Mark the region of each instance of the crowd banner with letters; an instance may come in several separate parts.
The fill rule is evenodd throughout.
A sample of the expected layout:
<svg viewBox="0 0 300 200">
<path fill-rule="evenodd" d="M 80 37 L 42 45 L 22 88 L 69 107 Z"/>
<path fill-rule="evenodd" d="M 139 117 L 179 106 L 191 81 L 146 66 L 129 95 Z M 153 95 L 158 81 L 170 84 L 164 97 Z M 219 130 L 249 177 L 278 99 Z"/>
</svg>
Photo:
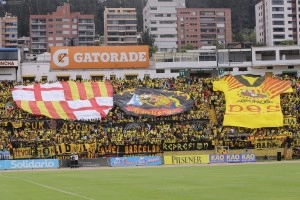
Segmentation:
<svg viewBox="0 0 300 200">
<path fill-rule="evenodd" d="M 49 129 L 50 127 L 50 122 L 52 121 L 48 120 L 24 120 L 22 125 L 22 129 L 38 130 L 42 130 Z"/>
<path fill-rule="evenodd" d="M 57 159 L 34 159 L 32 160 L 8 160 L 0 161 L 0 169 L 4 170 L 21 169 L 38 169 L 55 168 L 59 168 L 59 160 Z"/>
<path fill-rule="evenodd" d="M 12 97 L 18 107 L 23 110 L 35 115 L 42 115 L 53 119 L 76 120 L 81 120 L 100 119 L 104 118 L 113 106 L 113 88 L 110 82 L 107 81 L 103 82 L 83 82 L 66 81 L 60 82 L 42 84 L 38 84 L 15 86 L 12 91 Z"/>
<path fill-rule="evenodd" d="M 129 115 L 140 116 L 152 117 L 163 116 L 167 116 L 182 113 L 190 110 L 194 104 L 193 99 L 186 93 L 179 91 L 168 90 L 164 90 L 145 88 L 135 88 L 137 89 L 132 89 L 124 91 L 118 94 L 114 95 L 114 103 L 122 109 L 125 113 Z"/>
<path fill-rule="evenodd" d="M 51 157 L 57 155 L 56 147 L 54 146 L 50 146 L 48 147 L 36 147 L 38 148 L 32 147 L 27 147 L 17 148 L 13 148 L 13 158 L 16 159 L 26 159 L 36 157 L 42 158 L 47 157 Z"/>
<path fill-rule="evenodd" d="M 13 148 L 13 155 L 12 155 L 14 159 L 22 159 L 38 157 L 41 158 L 45 158 L 54 156 L 59 155 L 74 153 L 74 152 L 79 153 L 89 153 L 93 154 L 96 153 L 100 156 L 121 156 L 154 155 L 162 152 L 161 145 L 148 144 L 142 145 L 108 145 L 102 146 L 104 145 L 99 145 L 95 142 L 88 144 L 70 144 L 62 143 L 54 146 L 42 147 L 31 147 Z"/>
<path fill-rule="evenodd" d="M 180 142 L 178 143 L 163 143 L 162 148 L 163 151 L 189 151 L 200 150 L 204 150 L 213 149 L 212 145 L 211 147 L 211 142 Z"/>
<path fill-rule="evenodd" d="M 87 152 L 89 151 L 91 146 L 95 146 L 95 144 L 68 144 L 62 143 L 60 144 L 55 146 L 56 150 L 57 155 L 58 154 L 62 154 L 76 152 L 76 153 Z"/>
<path fill-rule="evenodd" d="M 12 128 L 17 129 L 22 129 L 22 130 L 26 129 L 35 130 L 48 129 L 52 128 L 50 126 L 50 120 L 23 120 L 21 121 L 12 121 L 9 123 L 5 123 L 7 124 L 4 126 L 9 126 L 7 125 L 11 124 Z"/>
<path fill-rule="evenodd" d="M 214 91 L 220 91 L 225 93 L 226 109 L 223 124 L 223 126 L 234 126 L 250 128 L 277 127 L 282 127 L 284 123 L 283 115 L 280 103 L 280 95 L 283 93 L 288 93 L 293 92 L 290 81 L 276 79 L 276 78 L 251 75 L 238 75 L 234 76 L 230 75 L 224 77 L 220 80 L 212 82 Z M 252 120 L 248 120 L 250 116 Z"/>
<path fill-rule="evenodd" d="M 285 117 L 284 120 L 284 125 L 287 126 L 296 126 L 297 124 L 297 118 L 295 117 Z"/>
<path fill-rule="evenodd" d="M 160 156 L 142 156 L 140 157 L 111 157 L 109 160 L 110 166 L 113 167 L 117 167 L 134 166 L 153 166 L 162 165 L 162 160 Z"/>
<path fill-rule="evenodd" d="M 112 155 L 116 155 L 116 156 L 118 155 L 120 151 L 119 148 L 121 146 L 117 145 L 109 145 L 101 146 L 103 145 L 99 146 L 98 145 L 97 150 L 98 154 L 102 156 Z"/>
<path fill-rule="evenodd" d="M 295 138 L 293 142 L 293 146 L 298 147 L 300 146 L 300 139 L 296 138 Z"/>
<path fill-rule="evenodd" d="M 282 144 L 282 140 L 277 138 L 270 138 L 260 139 L 256 138 L 253 142 L 255 149 L 272 148 L 277 148 L 281 146 Z"/>
<path fill-rule="evenodd" d="M 34 155 L 34 153 L 31 147 L 25 147 L 21 148 L 14 148 L 13 151 L 13 158 L 15 159 L 19 159 L 32 158 Z"/>
<path fill-rule="evenodd" d="M 161 151 L 161 146 L 159 145 L 122 145 L 121 147 L 125 148 L 123 149 L 125 150 L 121 149 L 124 154 L 151 154 L 160 153 Z"/>
<path fill-rule="evenodd" d="M 209 155 L 179 155 L 177 156 L 163 156 L 164 160 L 164 164 L 168 165 L 189 164 L 208 164 L 209 162 Z"/>
<path fill-rule="evenodd" d="M 37 149 L 39 158 L 40 157 L 51 157 L 56 155 L 55 146 L 51 146 L 47 147 L 38 147 Z"/>
<path fill-rule="evenodd" d="M 256 155 L 251 153 L 247 153 L 245 154 L 213 154 L 209 156 L 209 159 L 211 164 L 220 163 L 235 163 L 252 162 L 256 162 Z"/>
<path fill-rule="evenodd" d="M 122 155 L 132 155 L 136 154 L 145 155 L 153 155 L 159 153 L 161 153 L 161 146 L 159 145 L 149 144 L 141 145 L 113 145 L 99 146 L 97 150 L 99 155 L 105 156 L 108 155 L 115 155 L 113 156 Z"/>
<path fill-rule="evenodd" d="M 23 124 L 23 122 L 21 121 L 12 121 L 11 124 L 14 129 L 17 129 L 22 128 Z"/>
<path fill-rule="evenodd" d="M 81 122 L 69 121 L 59 120 L 55 128 L 63 132 L 74 131 L 83 131 L 87 132 L 95 128 L 95 125 L 93 124 L 85 123 Z"/>
</svg>

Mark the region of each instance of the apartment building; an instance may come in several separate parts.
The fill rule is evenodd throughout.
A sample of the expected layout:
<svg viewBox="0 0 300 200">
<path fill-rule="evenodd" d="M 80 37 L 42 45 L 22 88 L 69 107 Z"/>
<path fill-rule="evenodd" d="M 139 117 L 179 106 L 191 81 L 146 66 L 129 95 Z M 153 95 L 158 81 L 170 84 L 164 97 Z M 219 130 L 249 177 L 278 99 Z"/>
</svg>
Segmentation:
<svg viewBox="0 0 300 200">
<path fill-rule="evenodd" d="M 137 16 L 136 9 L 134 8 L 105 8 L 104 13 L 104 45 L 112 46 L 129 45 L 136 45 L 137 43 Z"/>
<path fill-rule="evenodd" d="M 144 30 L 149 29 L 150 33 L 155 36 L 155 45 L 157 45 L 159 52 L 173 52 L 178 50 L 177 22 L 177 13 L 176 8 L 185 8 L 185 0 L 148 0 L 146 5 L 143 10 L 143 26 Z"/>
<path fill-rule="evenodd" d="M 70 13 L 70 4 L 66 2 L 63 6 L 59 6 L 56 11 L 50 14 L 44 15 L 30 15 L 30 31 L 31 43 L 30 52 L 34 54 L 40 54 L 45 52 L 49 52 L 51 46 L 94 46 L 95 28 L 94 15 L 83 15 L 78 12 Z"/>
<path fill-rule="evenodd" d="M 218 44 L 223 44 L 225 45 L 232 42 L 231 12 L 231 10 L 227 8 L 178 8 L 177 11 L 178 42 L 178 49 L 181 50 L 184 46 L 188 44 L 193 45 L 195 49 L 199 49 L 203 46 L 210 46 Z"/>
<path fill-rule="evenodd" d="M 299 36 L 299 22 L 300 24 L 299 16 L 299 12 L 300 8 L 298 0 L 262 0 L 261 2 L 257 3 L 255 7 L 256 25 L 256 37 L 257 43 L 263 44 L 267 46 L 271 46 L 280 45 L 281 42 L 287 40 L 292 40 L 295 44 L 300 45 Z"/>
<path fill-rule="evenodd" d="M 5 13 L 5 16 L 0 18 L 0 47 L 3 48 L 17 48 L 18 44 L 18 25 L 17 21 L 18 21 L 17 17 L 11 15 L 11 13 Z"/>
</svg>

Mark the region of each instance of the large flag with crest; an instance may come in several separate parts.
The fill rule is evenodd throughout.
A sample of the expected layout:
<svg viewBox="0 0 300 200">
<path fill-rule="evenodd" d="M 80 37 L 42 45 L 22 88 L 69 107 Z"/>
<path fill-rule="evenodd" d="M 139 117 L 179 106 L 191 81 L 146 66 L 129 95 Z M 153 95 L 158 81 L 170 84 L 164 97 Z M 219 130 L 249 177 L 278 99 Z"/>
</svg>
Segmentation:
<svg viewBox="0 0 300 200">
<path fill-rule="evenodd" d="M 113 106 L 113 88 L 109 82 L 81 82 L 67 81 L 65 82 L 60 82 L 41 84 L 36 84 L 25 86 L 23 85 L 19 86 L 15 86 L 12 92 L 12 96 L 17 106 L 26 111 L 35 115 L 43 115 L 55 119 L 78 120 L 100 119 L 105 117 L 109 111 Z"/>
<path fill-rule="evenodd" d="M 163 90 L 148 88 L 138 88 L 126 90 L 114 96 L 114 100 L 115 104 L 121 108 L 126 114 L 130 115 L 151 117 L 166 116 L 173 115 L 185 112 L 190 110 L 194 106 L 194 101 L 187 93 L 179 91 L 169 90 Z"/>
</svg>

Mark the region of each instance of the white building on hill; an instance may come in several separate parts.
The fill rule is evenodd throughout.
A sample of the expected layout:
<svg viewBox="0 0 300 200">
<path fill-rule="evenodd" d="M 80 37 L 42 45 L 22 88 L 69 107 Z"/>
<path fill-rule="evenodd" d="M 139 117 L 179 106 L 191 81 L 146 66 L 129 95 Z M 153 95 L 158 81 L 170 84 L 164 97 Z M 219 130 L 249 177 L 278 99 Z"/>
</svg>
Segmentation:
<svg viewBox="0 0 300 200">
<path fill-rule="evenodd" d="M 258 43 L 265 44 L 266 46 L 270 46 L 279 45 L 283 41 L 288 40 L 292 40 L 295 44 L 300 45 L 300 31 L 299 27 L 300 21 L 299 17 L 300 5 L 298 0 L 262 0 L 255 6 L 256 26 L 256 39 Z"/>
<path fill-rule="evenodd" d="M 178 47 L 177 42 L 178 44 L 177 33 L 177 13 L 176 8 L 185 8 L 185 0 L 148 0 L 146 5 L 143 11 L 144 26 L 144 30 L 149 29 L 150 33 L 155 36 L 155 43 L 157 46 L 159 52 L 177 52 Z"/>
</svg>

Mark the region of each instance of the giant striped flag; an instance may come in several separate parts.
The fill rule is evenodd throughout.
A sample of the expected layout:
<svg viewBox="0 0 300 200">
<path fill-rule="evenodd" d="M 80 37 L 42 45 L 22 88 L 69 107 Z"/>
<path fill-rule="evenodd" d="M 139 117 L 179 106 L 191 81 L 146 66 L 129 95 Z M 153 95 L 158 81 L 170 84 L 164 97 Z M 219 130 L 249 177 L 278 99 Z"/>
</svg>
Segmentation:
<svg viewBox="0 0 300 200">
<path fill-rule="evenodd" d="M 55 119 L 78 120 L 100 119 L 104 118 L 113 106 L 113 89 L 110 82 L 80 82 L 69 81 L 65 82 L 59 82 L 43 84 L 36 84 L 25 86 L 15 86 L 12 92 L 12 96 L 17 106 L 26 111 L 35 115 L 43 115 Z"/>
</svg>

